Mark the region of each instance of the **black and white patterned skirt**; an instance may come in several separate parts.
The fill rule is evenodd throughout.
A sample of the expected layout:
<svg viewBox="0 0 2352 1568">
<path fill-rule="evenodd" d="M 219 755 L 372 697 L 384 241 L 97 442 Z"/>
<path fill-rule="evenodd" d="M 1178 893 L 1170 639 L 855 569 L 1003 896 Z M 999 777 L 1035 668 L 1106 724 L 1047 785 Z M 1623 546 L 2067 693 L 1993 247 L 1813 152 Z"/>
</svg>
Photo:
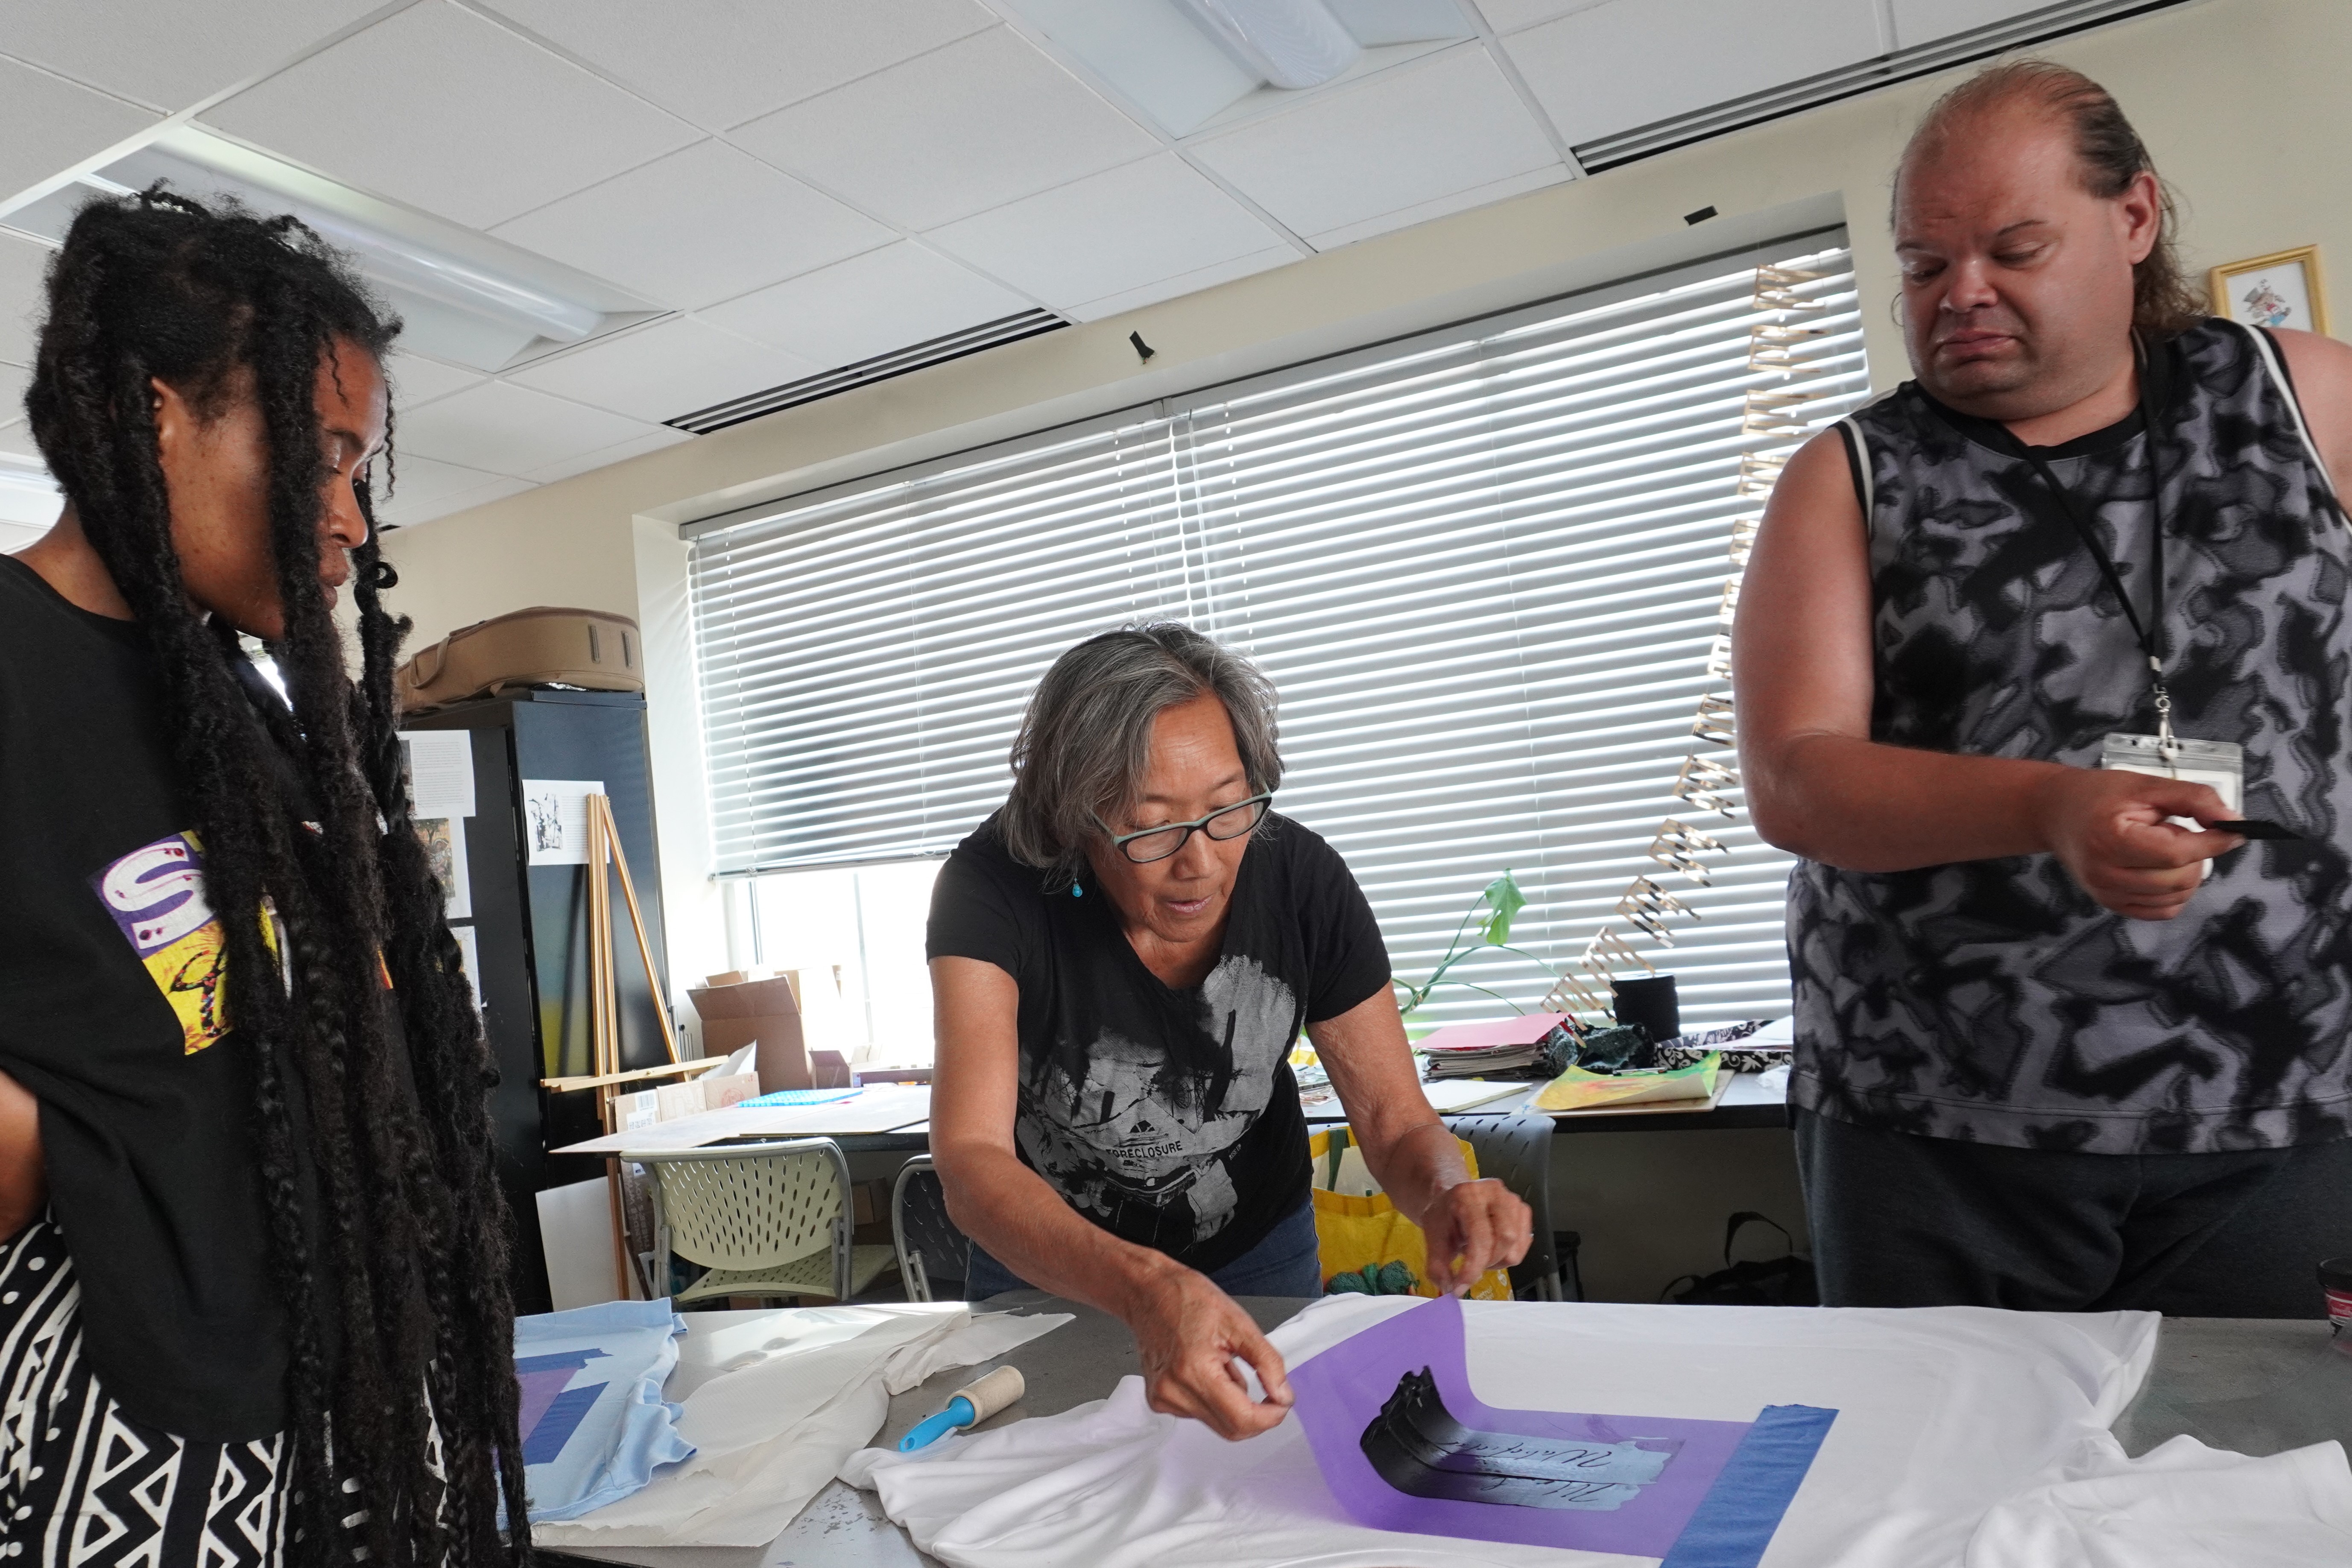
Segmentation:
<svg viewBox="0 0 2352 1568">
<path fill-rule="evenodd" d="M 0 1245 L 0 1568 L 278 1568 L 284 1563 L 289 1521 L 286 1438 L 235 1443 L 189 1441 L 142 1425 L 125 1415 L 98 1383 L 83 1352 L 79 1287 L 61 1233 L 46 1218 Z"/>
</svg>

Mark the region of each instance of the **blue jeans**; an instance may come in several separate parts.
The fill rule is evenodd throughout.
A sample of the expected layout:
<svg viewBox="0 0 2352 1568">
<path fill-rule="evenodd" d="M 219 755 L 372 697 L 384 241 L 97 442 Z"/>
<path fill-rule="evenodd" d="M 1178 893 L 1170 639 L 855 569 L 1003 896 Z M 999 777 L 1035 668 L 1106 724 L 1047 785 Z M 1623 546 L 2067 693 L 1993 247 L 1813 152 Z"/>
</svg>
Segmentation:
<svg viewBox="0 0 2352 1568">
<path fill-rule="evenodd" d="M 1277 1224 L 1259 1243 L 1208 1277 L 1229 1296 L 1319 1297 L 1323 1288 L 1312 1202 L 1299 1205 Z M 977 1302 L 1007 1291 L 1031 1289 L 975 1243 L 971 1246 L 964 1299 Z"/>
</svg>

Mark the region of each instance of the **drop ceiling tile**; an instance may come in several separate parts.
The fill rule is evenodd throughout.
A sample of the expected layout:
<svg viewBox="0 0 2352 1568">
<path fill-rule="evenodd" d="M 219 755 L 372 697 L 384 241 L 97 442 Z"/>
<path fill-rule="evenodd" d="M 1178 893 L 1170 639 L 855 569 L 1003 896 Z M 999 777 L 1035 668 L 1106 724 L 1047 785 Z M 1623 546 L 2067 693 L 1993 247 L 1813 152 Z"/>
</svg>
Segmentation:
<svg viewBox="0 0 2352 1568">
<path fill-rule="evenodd" d="M 491 381 L 420 407 L 404 420 L 397 437 L 404 449 L 419 457 L 513 478 L 646 434 L 647 424 L 504 382 Z"/>
<path fill-rule="evenodd" d="M 782 349 L 824 370 L 843 366 L 1032 308 L 1032 301 L 918 244 L 901 241 L 698 312 L 700 320 Z"/>
<path fill-rule="evenodd" d="M 0 197 L 11 196 L 156 123 L 159 115 L 0 56 Z"/>
<path fill-rule="evenodd" d="M 1297 233 L 1311 236 L 1345 227 L 1549 168 L 1566 169 L 1536 120 L 1484 47 L 1469 45 L 1420 64 L 1382 73 L 1339 90 L 1309 97 L 1290 110 L 1188 145 L 1193 156 Z"/>
<path fill-rule="evenodd" d="M 774 347 L 752 342 L 692 319 L 673 319 L 585 345 L 509 375 L 509 381 L 656 424 L 797 379 L 824 368 Z"/>
<path fill-rule="evenodd" d="M 1066 184 L 949 226 L 927 237 L 940 248 L 1059 309 L 1121 294 L 1265 251 L 1282 243 L 1280 237 L 1175 155 L 1165 153 Z"/>
<path fill-rule="evenodd" d="M 722 131 L 992 26 L 998 18 L 972 0 L 490 0 L 495 9 L 688 121 Z"/>
<path fill-rule="evenodd" d="M 1890 0 L 1895 47 L 1907 48 L 1998 22 L 2046 6 L 2048 0 Z"/>
<path fill-rule="evenodd" d="M 696 438 L 688 432 L 663 427 L 622 444 L 532 471 L 529 478 L 539 482 L 551 482 L 605 467 Z"/>
<path fill-rule="evenodd" d="M 21 418 L 0 425 L 0 457 L 13 457 L 36 465 L 43 462 L 34 441 L 26 420 Z"/>
<path fill-rule="evenodd" d="M 1352 224 L 1303 237 L 1319 250 L 1334 249 L 1383 234 L 1403 229 L 1457 212 L 1464 212 L 1565 181 L 1571 176 L 1564 164 L 1555 163 L 1550 166 L 1449 195 Z"/>
<path fill-rule="evenodd" d="M 53 252 L 44 246 L 0 233 L 0 361 L 26 365 L 33 362 L 37 329 L 46 313 L 45 271 Z"/>
<path fill-rule="evenodd" d="M 1286 243 L 1069 307 L 1063 312 L 1079 323 L 1103 320 L 1152 304 L 1200 291 L 1301 259 L 1299 251 Z"/>
<path fill-rule="evenodd" d="M 1515 32 L 1543 21 L 1609 3 L 1609 0 L 1476 0 L 1477 7 L 1497 34 Z"/>
<path fill-rule="evenodd" d="M 501 480 L 518 484 L 524 482 L 480 469 L 436 460 L 404 452 L 397 455 L 393 491 L 385 503 L 385 516 L 397 522 L 396 509 L 433 503 L 451 495 L 486 487 Z"/>
<path fill-rule="evenodd" d="M 1780 0 L 1770 6 L 1715 0 L 1612 0 L 1508 37 L 1502 44 L 1562 136 L 1571 145 L 1626 131 L 1873 57 L 1879 52 L 1875 0 Z"/>
<path fill-rule="evenodd" d="M 517 478 L 483 474 L 450 465 L 435 465 L 436 474 L 429 479 L 420 476 L 420 482 L 412 489 L 404 484 L 378 512 L 383 523 L 393 528 L 411 526 L 537 488 L 533 481 Z M 423 462 L 412 459 L 421 468 Z M 404 479 L 408 465 L 404 463 Z"/>
<path fill-rule="evenodd" d="M 0 36 L 7 53 L 145 103 L 173 111 L 276 67 L 306 47 L 380 7 L 382 0 L 183 0 L 163 5 L 142 0 L 0 0 Z"/>
<path fill-rule="evenodd" d="M 698 140 L 694 128 L 448 0 L 425 0 L 228 100 L 202 117 L 207 122 L 352 184 L 478 227 L 487 227 Z"/>
<path fill-rule="evenodd" d="M 421 355 L 394 351 L 390 356 L 386 368 L 394 395 L 396 414 L 484 382 L 488 378 L 479 373 L 449 365 Z"/>
<path fill-rule="evenodd" d="M 918 230 L 947 223 L 1148 154 L 1159 145 L 1154 139 L 1016 34 L 998 26 L 742 126 L 730 140 L 889 222 Z"/>
<path fill-rule="evenodd" d="M 691 310 L 887 243 L 892 230 L 730 145 L 709 139 L 498 226 L 497 237 L 622 285 L 673 308 Z"/>
</svg>

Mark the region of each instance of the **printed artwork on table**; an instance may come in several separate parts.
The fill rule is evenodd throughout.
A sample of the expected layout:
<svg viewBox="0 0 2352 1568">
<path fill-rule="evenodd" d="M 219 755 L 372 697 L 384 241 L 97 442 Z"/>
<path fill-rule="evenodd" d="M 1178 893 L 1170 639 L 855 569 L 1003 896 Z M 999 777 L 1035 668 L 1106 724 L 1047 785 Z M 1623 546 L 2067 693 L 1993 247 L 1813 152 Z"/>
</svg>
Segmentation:
<svg viewBox="0 0 2352 1568">
<path fill-rule="evenodd" d="M 228 1031 L 223 1007 L 226 950 L 220 924 L 205 895 L 201 844 L 192 831 L 155 840 L 111 862 L 91 879 L 94 890 L 172 1008 L 182 1026 L 184 1053 L 193 1054 L 209 1046 Z"/>
<path fill-rule="evenodd" d="M 1288 1371 L 1297 1410 L 1325 1484 L 1350 1517 L 1375 1529 L 1664 1560 L 1661 1568 L 1757 1568 L 1838 1413 L 1800 1405 L 1762 1406 L 1751 1421 L 1500 1408 L 1484 1404 L 1469 1383 L 1463 1303 L 1446 1295 L 1381 1319 Z"/>
<path fill-rule="evenodd" d="M 602 1381 L 571 1387 L 573 1377 L 592 1361 L 611 1359 L 593 1348 L 515 1358 L 520 1389 L 520 1430 L 526 1467 L 549 1463 L 557 1459 L 607 1384 Z"/>
</svg>

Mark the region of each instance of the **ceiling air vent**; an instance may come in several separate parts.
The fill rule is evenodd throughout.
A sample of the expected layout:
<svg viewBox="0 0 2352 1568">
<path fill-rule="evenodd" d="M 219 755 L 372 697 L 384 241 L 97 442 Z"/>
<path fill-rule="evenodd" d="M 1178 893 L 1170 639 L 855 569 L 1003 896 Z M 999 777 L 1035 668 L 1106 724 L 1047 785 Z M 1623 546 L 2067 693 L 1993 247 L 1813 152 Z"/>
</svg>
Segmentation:
<svg viewBox="0 0 2352 1568">
<path fill-rule="evenodd" d="M 1596 174 L 1697 142 L 1811 109 L 1826 103 L 2180 3 L 2185 0 L 2065 0 L 2057 4 L 1882 57 L 1574 146 L 1571 151 L 1587 174 Z"/>
<path fill-rule="evenodd" d="M 999 345 L 1070 326 L 1069 321 L 1042 308 L 1015 314 L 735 399 L 666 421 L 670 426 L 700 436 L 775 412 L 932 366 Z"/>
</svg>

